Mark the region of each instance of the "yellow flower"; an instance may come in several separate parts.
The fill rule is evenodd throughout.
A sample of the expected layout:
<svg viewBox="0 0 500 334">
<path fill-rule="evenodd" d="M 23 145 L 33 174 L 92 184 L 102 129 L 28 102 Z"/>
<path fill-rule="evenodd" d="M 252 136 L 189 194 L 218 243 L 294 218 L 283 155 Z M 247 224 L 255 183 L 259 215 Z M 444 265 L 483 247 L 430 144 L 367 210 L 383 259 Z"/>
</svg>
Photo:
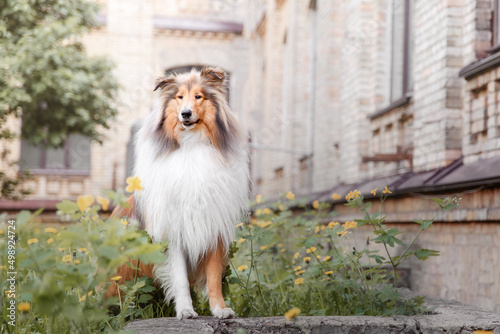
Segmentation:
<svg viewBox="0 0 500 334">
<path fill-rule="evenodd" d="M 262 199 L 262 195 L 260 194 L 259 193 L 256 197 L 256 202 L 257 204 L 261 203 Z"/>
<path fill-rule="evenodd" d="M 244 223 L 240 223 L 238 224 L 234 227 L 238 228 L 244 225 L 242 224 Z"/>
<path fill-rule="evenodd" d="M 240 238 L 238 242 L 239 244 L 243 243 L 246 239 L 242 238 Z"/>
<path fill-rule="evenodd" d="M 306 251 L 308 253 L 315 252 L 317 248 L 313 246 L 313 247 L 308 248 Z"/>
<path fill-rule="evenodd" d="M 319 260 L 321 260 L 321 256 L 319 255 L 318 255 L 315 257 Z"/>
<path fill-rule="evenodd" d="M 311 258 L 309 257 L 304 257 L 304 260 L 307 264 L 309 262 Z"/>
<path fill-rule="evenodd" d="M 68 262 L 70 262 L 72 258 L 71 255 L 66 255 L 62 257 L 62 262 L 70 263 Z"/>
<path fill-rule="evenodd" d="M 277 244 L 278 247 L 281 248 L 284 246 L 283 243 L 281 243 Z"/>
<path fill-rule="evenodd" d="M 303 267 L 300 266 L 298 266 L 294 268 L 294 271 L 297 271 L 301 269 Z"/>
<path fill-rule="evenodd" d="M 79 264 L 81 262 L 78 260 L 74 260 L 75 265 L 76 264 Z"/>
<path fill-rule="evenodd" d="M 351 191 L 347 194 L 345 198 L 349 201 L 355 199 L 355 198 L 359 198 L 360 193 L 361 195 L 360 191 L 356 190 L 352 191 Z"/>
<path fill-rule="evenodd" d="M 55 228 L 51 227 L 48 227 L 44 229 L 45 232 L 50 233 L 54 233 L 54 234 L 58 232 L 59 231 Z"/>
<path fill-rule="evenodd" d="M 337 235 L 341 238 L 348 232 L 346 231 L 341 231 L 343 232 L 338 232 Z"/>
<path fill-rule="evenodd" d="M 104 197 L 98 196 L 97 197 L 97 201 L 101 206 L 104 211 L 107 211 L 108 209 L 109 203 L 110 205 L 110 200 Z"/>
<path fill-rule="evenodd" d="M 346 221 L 344 225 L 344 229 L 353 229 L 357 227 L 357 222 L 353 221 Z"/>
<path fill-rule="evenodd" d="M 242 265 L 238 267 L 237 270 L 239 271 L 243 271 L 249 268 L 248 267 L 247 265 Z"/>
<path fill-rule="evenodd" d="M 325 273 L 326 275 L 330 275 L 333 274 L 333 271 L 326 271 Z"/>
<path fill-rule="evenodd" d="M 282 253 L 286 252 L 286 248 L 283 248 L 279 251 Z"/>
<path fill-rule="evenodd" d="M 299 251 L 298 253 L 297 251 L 294 255 L 294 258 L 297 259 L 300 255 Z"/>
<path fill-rule="evenodd" d="M 263 228 L 266 227 L 270 225 L 271 225 L 271 221 L 265 221 L 267 222 L 263 222 L 259 225 Z"/>
<path fill-rule="evenodd" d="M 312 206 L 314 209 L 318 209 L 319 205 L 319 201 L 315 200 L 312 204 Z"/>
<path fill-rule="evenodd" d="M 126 218 L 124 218 L 120 220 L 120 223 L 126 226 L 127 224 L 128 226 L 128 222 Z"/>
<path fill-rule="evenodd" d="M 263 250 L 267 249 L 267 246 L 261 246 L 260 249 Z"/>
<path fill-rule="evenodd" d="M 52 243 L 54 240 L 53 238 L 49 238 L 47 241 L 48 244 Z"/>
<path fill-rule="evenodd" d="M 285 209 L 284 205 L 279 205 L 279 209 L 280 211 L 284 211 Z"/>
<path fill-rule="evenodd" d="M 296 271 L 295 273 L 296 275 L 300 275 L 306 272 L 304 271 L 306 270 L 299 270 L 301 271 Z"/>
<path fill-rule="evenodd" d="M 127 184 L 126 191 L 130 193 L 134 192 L 135 190 L 139 191 L 143 189 L 141 185 L 141 181 L 138 176 L 134 176 L 132 177 L 128 177 L 126 180 Z"/>
<path fill-rule="evenodd" d="M 378 188 L 374 188 L 376 189 L 371 190 L 371 192 L 375 197 L 376 195 L 376 193 Z"/>
<path fill-rule="evenodd" d="M 293 308 L 286 312 L 284 316 L 286 321 L 289 321 L 295 318 L 299 315 L 300 315 L 301 311 L 299 308 L 293 307 L 295 308 Z"/>
<path fill-rule="evenodd" d="M 255 213 L 257 216 L 260 215 L 261 215 L 262 211 L 261 209 L 257 209 Z"/>
<path fill-rule="evenodd" d="M 33 239 L 29 239 L 27 243 L 30 244 L 37 243 L 38 241 L 38 239 L 36 238 L 31 238 Z"/>
<path fill-rule="evenodd" d="M 273 212 L 268 208 L 264 208 L 262 211 L 263 214 L 270 214 Z"/>
<path fill-rule="evenodd" d="M 337 193 L 333 193 L 331 197 L 334 201 L 342 199 L 341 198 L 341 196 Z"/>
<path fill-rule="evenodd" d="M 116 276 L 114 276 L 110 278 L 111 280 L 116 282 L 117 281 L 118 281 L 123 277 L 118 275 Z"/>
<path fill-rule="evenodd" d="M 387 186 L 386 185 L 383 191 L 384 194 L 390 194 L 393 192 L 389 190 Z"/>
<path fill-rule="evenodd" d="M 79 248 L 78 251 L 82 252 L 86 252 L 87 250 L 87 248 Z"/>
<path fill-rule="evenodd" d="M 331 228 L 335 227 L 336 226 L 340 224 L 337 222 L 335 222 L 331 221 L 330 223 L 329 221 L 328 227 Z"/>
<path fill-rule="evenodd" d="M 79 298 L 79 302 L 81 302 L 85 300 L 86 299 L 86 295 L 83 295 L 83 296 Z"/>
<path fill-rule="evenodd" d="M 94 198 L 92 195 L 88 195 L 86 196 L 82 196 L 78 197 L 77 201 L 77 205 L 81 212 L 84 212 L 88 207 L 94 203 Z"/>
<path fill-rule="evenodd" d="M 300 277 L 301 278 L 297 278 L 294 283 L 295 285 L 299 285 L 304 283 L 304 278 Z"/>
<path fill-rule="evenodd" d="M 64 251 L 67 249 L 65 248 L 58 248 L 59 251 Z"/>
<path fill-rule="evenodd" d="M 319 225 L 318 227 L 317 225 L 314 230 L 316 234 L 317 233 L 318 233 L 320 229 Z"/>
<path fill-rule="evenodd" d="M 0 235 L 4 234 L 4 231 L 0 229 Z"/>
<path fill-rule="evenodd" d="M 321 229 L 322 231 L 326 229 L 326 226 L 325 225 L 321 225 Z"/>
<path fill-rule="evenodd" d="M 326 256 L 323 260 L 323 262 L 325 262 L 331 259 L 331 256 Z"/>
<path fill-rule="evenodd" d="M 295 198 L 295 194 L 293 192 L 289 191 L 290 192 L 286 193 L 286 198 L 289 200 L 294 200 Z"/>
<path fill-rule="evenodd" d="M 26 312 L 30 310 L 30 304 L 31 303 L 26 302 L 18 304 L 18 310 L 21 312 Z"/>
</svg>

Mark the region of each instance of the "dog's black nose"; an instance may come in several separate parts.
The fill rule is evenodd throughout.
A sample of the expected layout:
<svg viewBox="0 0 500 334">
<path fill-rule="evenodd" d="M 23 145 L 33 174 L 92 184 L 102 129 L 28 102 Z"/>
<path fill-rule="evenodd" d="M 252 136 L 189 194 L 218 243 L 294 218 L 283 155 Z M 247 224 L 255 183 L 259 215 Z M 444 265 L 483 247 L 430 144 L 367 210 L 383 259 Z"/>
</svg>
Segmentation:
<svg viewBox="0 0 500 334">
<path fill-rule="evenodd" d="M 183 110 L 181 113 L 182 118 L 185 119 L 189 119 L 192 115 L 192 111 L 190 110 Z"/>
</svg>

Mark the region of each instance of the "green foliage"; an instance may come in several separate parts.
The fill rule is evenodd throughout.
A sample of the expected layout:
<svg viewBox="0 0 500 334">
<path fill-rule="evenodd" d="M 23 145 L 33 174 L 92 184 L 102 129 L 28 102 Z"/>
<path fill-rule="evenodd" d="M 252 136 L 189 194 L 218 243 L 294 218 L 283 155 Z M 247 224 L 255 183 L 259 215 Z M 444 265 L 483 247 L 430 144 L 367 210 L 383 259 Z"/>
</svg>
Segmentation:
<svg viewBox="0 0 500 334">
<path fill-rule="evenodd" d="M 312 208 L 293 212 L 290 208 L 306 201 L 294 199 L 289 192 L 288 197 L 267 208 L 255 209 L 253 220 L 237 225 L 238 237 L 230 251 L 231 262 L 223 281 L 223 291 L 228 303 L 240 317 L 284 315 L 290 309 L 299 308 L 302 315 L 410 315 L 430 312 L 423 305 L 424 299 L 420 297 L 405 298 L 397 287 L 397 268 L 412 256 L 421 261 L 439 255 L 439 251 L 413 247 L 421 233 L 431 227 L 433 220 L 414 221 L 422 227 L 407 248 L 397 256 L 389 252 L 389 248 L 404 244 L 400 238 L 402 232 L 395 228 L 386 226 L 382 210 L 373 214 L 369 212 L 371 205 L 364 202 L 362 195 L 355 193 L 346 205 L 361 210 L 365 218 L 340 224 L 334 221 L 335 214 L 326 203 L 313 203 Z M 62 227 L 46 227 L 37 222 L 41 210 L 34 213 L 22 211 L 15 217 L 15 223 L 10 224 L 5 215 L 0 218 L 0 258 L 1 274 L 3 292 L 9 290 L 7 272 L 16 271 L 16 296 L 19 308 L 15 330 L 7 325 L 9 312 L 6 307 L 12 298 L 7 294 L 1 294 L 0 302 L 3 306 L 1 332 L 80 333 L 111 332 L 123 329 L 126 323 L 138 318 L 142 319 L 175 315 L 173 304 L 164 304 L 162 291 L 154 286 L 151 278 L 137 277 L 122 284 L 117 282 L 116 269 L 125 263 L 135 270 L 140 263 L 163 263 L 165 245 L 153 244 L 146 232 L 137 230 L 137 222 L 116 218 L 103 219 L 99 215 L 100 205 L 95 205 L 93 196 L 82 196 L 75 202 L 65 200 L 57 205 L 59 215 L 75 222 Z M 192 292 L 193 306 L 199 315 L 211 315 L 206 297 Z M 105 193 L 115 204 L 125 206 L 126 197 L 122 191 Z M 448 210 L 458 205 L 459 200 L 448 198 L 437 202 L 441 210 Z M 117 284 L 119 294 L 117 298 L 104 299 L 104 293 L 110 284 Z M 366 233 L 372 229 L 362 247 L 354 243 L 355 233 Z M 14 242 L 16 251 L 14 262 L 9 251 Z M 383 204 L 387 196 L 381 193 L 380 198 Z M 109 202 L 105 199 L 98 198 L 99 203 Z"/>
<path fill-rule="evenodd" d="M 0 325 L 0 332 L 82 333 L 113 332 L 123 328 L 126 322 L 142 316 L 151 310 L 146 305 L 153 297 L 152 291 L 157 291 L 149 278 L 139 278 L 119 285 L 121 292 L 120 298 L 104 299 L 104 294 L 109 284 L 118 284 L 111 280 L 119 266 L 129 263 L 131 258 L 144 263 L 159 263 L 164 261 L 164 245 L 151 243 L 146 232 L 137 230 L 135 222 L 126 222 L 117 218 L 103 219 L 98 214 L 99 206 L 81 207 L 70 201 L 64 201 L 58 205 L 59 214 L 72 217 L 77 222 L 62 227 L 58 226 L 48 227 L 37 222 L 41 210 L 33 214 L 23 210 L 15 217 L 15 223 L 9 224 L 5 216 L 0 217 L 0 227 L 2 234 L 0 240 L 0 265 L 8 270 L 2 269 L 1 273 L 2 291 L 9 290 L 7 272 L 16 271 L 16 294 L 18 304 L 28 305 L 29 309 L 23 312 L 18 309 L 17 323 L 15 329 L 6 325 L 9 320 L 7 308 L 2 306 L 3 324 Z M 1 293 L 0 299 L 1 305 L 8 305 L 10 299 L 7 294 Z M 8 244 L 15 246 L 15 258 L 9 257 Z M 109 312 L 107 307 L 114 307 L 119 310 L 115 316 Z"/>
<path fill-rule="evenodd" d="M 101 142 L 103 129 L 109 128 L 109 120 L 117 114 L 113 103 L 118 87 L 117 81 L 111 73 L 113 65 L 104 57 L 88 57 L 81 41 L 83 35 L 96 25 L 95 19 L 98 12 L 98 4 L 87 0 L 0 0 L 0 140 L 11 140 L 16 137 L 6 126 L 6 120 L 10 117 L 22 117 L 22 137 L 35 145 L 41 144 L 53 147 L 62 147 L 69 134 L 80 134 Z M 0 185 L 4 189 L 1 196 L 8 197 L 16 192 L 19 181 L 16 177 L 0 175 Z M 7 155 L 8 151 L 0 152 Z"/>
<path fill-rule="evenodd" d="M 404 244 L 400 237 L 402 232 L 395 228 L 386 226 L 382 210 L 373 214 L 369 212 L 371 202 L 365 203 L 362 195 L 354 190 L 348 196 L 347 206 L 360 209 L 365 218 L 354 221 L 346 222 L 342 225 L 332 219 L 335 215 L 326 203 L 313 203 L 313 209 L 294 213 L 289 208 L 298 204 L 291 193 L 286 194 L 287 199 L 281 200 L 267 208 L 255 210 L 255 218 L 249 223 L 239 225 L 237 244 L 239 248 L 234 260 L 233 273 L 229 280 L 231 287 L 229 298 L 230 304 L 238 315 L 243 317 L 284 315 L 286 311 L 296 307 L 305 315 L 411 315 L 429 312 L 423 305 L 424 299 L 420 297 L 404 298 L 397 287 L 397 268 L 413 255 L 420 261 L 439 255 L 438 251 L 426 249 L 412 249 L 422 231 L 431 227 L 433 220 L 417 221 L 422 229 L 399 256 L 392 255 L 389 249 Z M 458 205 L 458 200 L 449 198 L 435 201 L 443 211 Z M 359 247 L 359 233 L 368 233 L 364 247 L 357 249 L 353 237 L 356 233 Z M 379 196 L 382 205 L 390 192 L 387 188 Z M 371 226 L 373 233 L 366 229 L 359 229 L 364 225 Z"/>
<path fill-rule="evenodd" d="M 43 0 L 33 1 L 1 0 L 0 5 L 0 56 L 0 119 L 5 120 L 6 116 L 11 114 L 23 117 L 23 137 L 34 144 L 44 143 L 50 146 L 61 146 L 69 133 L 81 134 L 96 140 L 102 139 L 97 126 L 108 128 L 108 120 L 117 113 L 111 104 L 117 88 L 116 79 L 111 75 L 111 64 L 107 59 L 87 56 L 80 38 L 96 24 L 95 19 L 98 9 L 96 3 L 85 0 Z"/>
</svg>

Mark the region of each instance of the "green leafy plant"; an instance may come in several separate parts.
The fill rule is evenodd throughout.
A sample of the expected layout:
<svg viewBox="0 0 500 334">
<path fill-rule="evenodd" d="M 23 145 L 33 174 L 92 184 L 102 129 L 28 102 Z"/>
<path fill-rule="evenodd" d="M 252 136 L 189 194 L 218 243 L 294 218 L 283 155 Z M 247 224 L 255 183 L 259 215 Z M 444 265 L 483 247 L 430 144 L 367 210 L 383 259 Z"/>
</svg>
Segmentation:
<svg viewBox="0 0 500 334">
<path fill-rule="evenodd" d="M 118 267 L 127 264 L 131 265 L 131 259 L 145 263 L 158 263 L 164 261 L 164 253 L 165 245 L 151 243 L 149 237 L 145 231 L 136 230 L 135 222 L 117 218 L 103 218 L 98 215 L 101 205 L 94 205 L 94 199 L 91 195 L 78 198 L 77 203 L 66 200 L 58 204 L 59 214 L 76 222 L 62 227 L 41 225 L 37 220 L 41 210 L 32 214 L 22 210 L 11 222 L 3 215 L 0 229 L 5 237 L 0 239 L 2 291 L 10 290 L 7 273 L 15 272 L 15 291 L 13 295 L 5 294 L 0 295 L 0 302 L 4 306 L 9 305 L 14 297 L 17 301 L 17 312 L 16 327 L 9 326 L 9 309 L 3 307 L 1 333 L 28 332 L 53 333 L 92 333 L 104 331 L 111 332 L 122 329 L 127 322 L 141 316 L 145 308 L 138 306 L 149 301 L 154 288 L 151 281 L 145 278 L 137 278 L 119 286 L 122 294 L 119 298 L 104 299 L 104 294 L 109 284 L 117 284 L 115 275 Z M 9 244 L 14 246 L 15 252 L 13 257 L 9 257 Z M 109 200 L 103 198 L 97 200 L 107 207 Z M 118 313 L 114 314 L 108 309 L 114 306 L 118 307 Z"/>
<path fill-rule="evenodd" d="M 231 262 L 227 269 L 223 284 L 224 294 L 230 306 L 242 317 L 287 315 L 287 319 L 293 319 L 297 315 L 410 315 L 430 312 L 423 305 L 423 297 L 405 298 L 397 287 L 398 267 L 412 257 L 421 261 L 439 255 L 438 251 L 414 247 L 420 234 L 432 227 L 433 220 L 415 220 L 421 229 L 398 255 L 391 248 L 404 246 L 399 229 L 386 225 L 382 209 L 390 189 L 377 193 L 382 203 L 379 212 L 370 213 L 371 206 L 357 190 L 347 194 L 347 206 L 360 210 L 365 216 L 361 219 L 340 223 L 335 221 L 336 214 L 328 203 L 314 202 L 308 207 L 305 200 L 295 200 L 295 196 L 289 192 L 282 199 L 266 208 L 262 208 L 262 197 L 258 195 L 253 219 L 237 225 L 238 236 L 230 251 Z M 93 196 L 82 196 L 75 202 L 65 200 L 57 205 L 60 218 L 72 222 L 63 226 L 48 226 L 38 222 L 41 209 L 34 213 L 21 211 L 12 222 L 4 215 L 0 217 L 0 246 L 3 251 L 0 258 L 2 289 L 7 292 L 0 297 L 3 321 L 0 327 L 0 332 L 80 333 L 113 332 L 121 330 L 130 320 L 170 316 L 175 316 L 173 306 L 164 304 L 162 291 L 155 286 L 151 278 L 137 276 L 123 284 L 118 283 L 117 268 L 125 264 L 134 269 L 141 263 L 160 263 L 164 261 L 165 244 L 152 244 L 146 232 L 137 229 L 137 222 L 123 217 L 106 218 L 99 214 L 101 209 L 107 210 L 111 198 L 115 205 L 127 206 L 124 191 L 107 191 L 105 197 L 97 196 L 97 205 Z M 194 308 L 201 315 L 211 315 L 205 297 L 192 292 Z M 434 199 L 440 210 L 450 210 L 460 203 L 457 198 Z M 16 301 L 16 327 L 9 326 L 10 305 L 13 295 Z M 104 294 L 110 284 L 116 284 L 119 292 L 118 297 L 105 299 Z M 8 293 L 11 288 L 8 272 L 16 272 L 14 295 Z M 371 230 L 363 246 L 356 248 L 355 241 Z"/>
<path fill-rule="evenodd" d="M 423 231 L 431 227 L 433 220 L 414 221 L 420 225 L 420 231 L 399 256 L 389 250 L 404 243 L 400 238 L 401 230 L 385 225 L 385 217 L 382 213 L 383 204 L 390 192 L 386 187 L 383 192 L 376 192 L 382 203 L 380 211 L 370 214 L 371 202 L 365 202 L 359 191 L 354 190 L 346 196 L 347 206 L 360 209 L 365 218 L 340 224 L 334 221 L 335 214 L 327 203 L 312 202 L 312 208 L 307 209 L 304 201 L 297 201 L 292 193 L 285 194 L 284 198 L 268 207 L 254 210 L 255 218 L 248 223 L 239 225 L 239 239 L 234 246 L 239 248 L 233 261 L 233 275 L 230 279 L 231 286 L 230 303 L 240 317 L 284 315 L 288 309 L 299 308 L 302 315 L 410 315 L 430 312 L 423 305 L 423 297 L 404 298 L 397 286 L 398 267 L 412 256 L 420 260 L 439 255 L 438 251 L 426 249 L 414 249 L 415 243 Z M 458 205 L 458 200 L 453 198 L 435 199 L 441 210 L 448 210 Z M 373 232 L 366 236 L 363 248 L 354 247 L 354 235 L 359 242 L 359 233 L 370 232 L 363 225 L 371 226 Z M 261 197 L 254 203 L 262 208 Z M 303 211 L 289 209 L 303 206 Z"/>
</svg>

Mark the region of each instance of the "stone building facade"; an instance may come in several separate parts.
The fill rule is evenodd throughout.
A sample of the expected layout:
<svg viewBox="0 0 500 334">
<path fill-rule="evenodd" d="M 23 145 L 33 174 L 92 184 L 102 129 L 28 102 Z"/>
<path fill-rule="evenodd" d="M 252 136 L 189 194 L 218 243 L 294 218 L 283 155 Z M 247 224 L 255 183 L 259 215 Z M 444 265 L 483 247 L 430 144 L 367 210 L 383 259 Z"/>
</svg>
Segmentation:
<svg viewBox="0 0 500 334">
<path fill-rule="evenodd" d="M 0 209 L 36 208 L 42 204 L 49 209 L 60 199 L 122 186 L 130 168 L 126 166 L 131 136 L 157 99 L 151 88 L 155 78 L 169 70 L 206 65 L 220 66 L 230 74 L 230 105 L 248 133 L 251 142 L 253 193 L 272 199 L 289 190 L 313 200 L 330 201 L 340 220 L 352 220 L 357 214 L 343 205 L 343 200 L 331 201 L 333 192 L 343 196 L 350 190 L 357 188 L 370 200 L 370 189 L 388 187 L 394 191 L 384 205 L 389 223 L 412 234 L 416 231 L 412 219 L 428 219 L 436 213 L 430 197 L 451 195 L 463 198 L 461 208 L 437 216 L 434 228 L 420 239 L 420 247 L 441 250 L 441 256 L 422 263 L 410 263 L 410 284 L 414 292 L 454 299 L 500 313 L 500 80 L 500 47 L 499 0 L 272 0 L 100 0 L 104 8 L 100 16 L 101 26 L 84 38 L 90 55 L 108 55 L 117 63 L 116 74 L 123 85 L 118 102 L 119 114 L 103 145 L 80 146 L 80 156 L 88 156 L 89 168 L 82 172 L 38 170 L 28 185 L 34 192 L 29 199 L 18 203 L 0 201 Z M 13 152 L 22 159 L 21 142 Z"/>
<path fill-rule="evenodd" d="M 370 189 L 388 187 L 393 191 L 384 208 L 389 223 L 412 235 L 416 232 L 412 219 L 430 219 L 436 212 L 430 197 L 457 196 L 462 198 L 461 208 L 437 215 L 433 231 L 420 237 L 420 247 L 441 250 L 441 257 L 422 263 L 413 262 L 409 264 L 411 289 L 419 293 L 455 299 L 500 313 L 500 219 L 499 88 L 499 6 L 497 0 L 350 0 L 274 0 L 249 3 L 249 12 L 258 13 L 245 23 L 250 46 L 249 78 L 253 103 L 245 104 L 248 126 L 252 134 L 254 191 L 272 199 L 289 190 L 313 200 L 329 201 L 339 214 L 339 221 L 351 220 L 357 213 L 345 207 L 342 200 L 332 201 L 331 194 L 337 193 L 343 196 L 350 190 L 359 189 L 371 201 Z"/>
</svg>

